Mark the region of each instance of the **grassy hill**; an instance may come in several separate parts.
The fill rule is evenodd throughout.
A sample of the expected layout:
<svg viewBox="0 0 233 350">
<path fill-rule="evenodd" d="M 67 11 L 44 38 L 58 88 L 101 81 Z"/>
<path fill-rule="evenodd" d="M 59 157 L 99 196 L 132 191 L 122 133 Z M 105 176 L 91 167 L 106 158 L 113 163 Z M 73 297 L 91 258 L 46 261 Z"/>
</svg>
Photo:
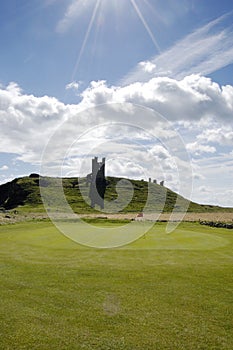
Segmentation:
<svg viewBox="0 0 233 350">
<path fill-rule="evenodd" d="M 114 177 L 107 177 L 108 185 L 105 196 L 108 212 L 114 211 L 125 212 L 137 212 L 142 211 L 146 203 L 151 211 L 156 211 L 171 212 L 175 206 L 176 211 L 182 211 L 188 207 L 188 212 L 232 211 L 232 208 L 222 208 L 217 206 L 207 205 L 202 205 L 188 201 L 176 193 L 165 187 L 144 181 L 123 179 Z M 27 177 L 18 178 L 0 186 L 0 208 L 9 210 L 21 207 L 21 209 L 39 211 L 44 210 L 40 192 L 40 186 L 46 189 L 49 199 L 51 191 L 51 206 L 55 207 L 59 204 L 54 196 L 59 189 L 60 178 L 39 177 L 34 174 Z M 90 207 L 90 202 L 88 196 L 89 186 L 87 186 L 85 178 L 63 178 L 62 181 L 65 197 L 75 213 L 93 213 L 98 211 Z M 178 197 L 179 201 L 177 206 L 176 202 Z"/>
</svg>

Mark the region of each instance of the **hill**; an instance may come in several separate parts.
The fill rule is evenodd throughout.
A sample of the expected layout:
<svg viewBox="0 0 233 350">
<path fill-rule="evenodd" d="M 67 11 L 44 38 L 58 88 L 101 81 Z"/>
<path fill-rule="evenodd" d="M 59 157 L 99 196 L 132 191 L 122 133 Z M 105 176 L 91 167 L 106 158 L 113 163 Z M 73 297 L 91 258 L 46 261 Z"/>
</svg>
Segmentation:
<svg viewBox="0 0 233 350">
<path fill-rule="evenodd" d="M 141 212 L 146 205 L 146 201 L 150 211 L 157 211 L 170 212 L 174 209 L 179 212 L 185 211 L 188 206 L 188 212 L 205 212 L 228 211 L 232 211 L 232 208 L 224 208 L 217 206 L 207 205 L 203 205 L 192 202 L 180 196 L 176 193 L 165 187 L 144 181 L 123 179 L 115 177 L 107 177 L 108 185 L 105 196 L 107 203 L 107 208 L 108 212 Z M 2 210 L 9 210 L 19 208 L 32 211 L 42 211 L 44 210 L 40 192 L 40 186 L 48 189 L 48 199 L 52 187 L 56 193 L 59 180 L 61 179 L 49 177 L 40 177 L 34 173 L 27 177 L 17 178 L 12 181 L 0 186 L 0 206 Z M 99 211 L 90 207 L 90 202 L 88 196 L 89 187 L 86 184 L 86 178 L 63 178 L 62 181 L 65 197 L 75 213 L 94 213 Z M 53 195 L 51 205 L 55 208 L 57 204 Z"/>
</svg>

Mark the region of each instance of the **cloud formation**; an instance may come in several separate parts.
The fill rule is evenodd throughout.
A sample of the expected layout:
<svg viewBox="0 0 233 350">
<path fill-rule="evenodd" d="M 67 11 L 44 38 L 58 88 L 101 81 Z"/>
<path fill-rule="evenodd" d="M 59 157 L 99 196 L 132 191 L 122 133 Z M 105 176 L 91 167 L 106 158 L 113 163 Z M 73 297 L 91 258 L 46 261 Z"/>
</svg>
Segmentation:
<svg viewBox="0 0 233 350">
<path fill-rule="evenodd" d="M 65 13 L 63 17 L 58 23 L 56 28 L 58 32 L 62 33 L 68 30 L 72 24 L 76 21 L 76 19 L 80 16 L 86 11 L 87 3 L 89 3 L 85 0 L 83 1 L 77 0 L 73 0 L 69 5 L 67 8 Z"/>
<path fill-rule="evenodd" d="M 5 171 L 9 169 L 10 168 L 6 165 L 4 165 L 0 167 L 0 171 Z"/>
<path fill-rule="evenodd" d="M 56 131 L 47 160 L 53 175 L 58 175 L 58 165 L 62 159 L 66 174 L 74 174 L 80 166 L 84 172 L 88 170 L 87 165 L 91 162 L 82 163 L 84 157 L 89 158 L 97 154 L 114 160 L 114 167 L 109 163 L 108 169 L 110 174 L 115 174 L 116 168 L 120 176 L 131 176 L 136 178 L 149 177 L 167 181 L 170 188 L 182 192 L 178 178 L 187 176 L 190 165 L 188 160 L 184 158 L 182 149 L 177 148 L 177 134 L 185 138 L 187 152 L 197 161 L 193 168 L 198 187 L 205 186 L 206 176 L 210 177 L 220 169 L 219 164 L 229 170 L 229 175 L 225 171 L 226 182 L 230 181 L 230 175 L 233 169 L 232 155 L 228 158 L 233 146 L 233 86 L 220 86 L 208 78 L 197 75 L 192 75 L 180 80 L 164 77 L 154 78 L 145 83 L 134 83 L 123 87 L 117 86 L 108 86 L 105 81 L 92 82 L 88 88 L 81 93 L 82 101 L 78 104 L 66 105 L 55 98 L 47 96 L 39 97 L 24 94 L 16 83 L 11 83 L 5 88 L 0 88 L 0 152 L 15 154 L 17 158 L 26 163 L 39 165 L 44 148 Z M 162 116 L 160 120 L 153 119 L 152 115 L 154 110 L 159 112 Z M 94 125 L 105 123 L 99 128 Z M 204 195 L 201 190 L 199 199 Z M 142 124 L 145 130 L 139 130 Z"/>
<path fill-rule="evenodd" d="M 0 152 L 14 153 L 20 155 L 23 159 L 34 162 L 39 162 L 40 154 L 46 142 L 46 141 L 57 127 L 65 120 L 69 113 L 69 106 L 66 106 L 55 98 L 46 96 L 40 97 L 36 97 L 32 95 L 25 95 L 17 84 L 12 82 L 4 89 L 0 89 L 0 128 L 1 132 L 0 145 Z"/>
<path fill-rule="evenodd" d="M 170 48 L 158 55 L 144 62 L 140 62 L 122 81 L 122 85 L 128 85 L 135 82 L 145 82 L 157 76 L 164 76 L 177 79 L 182 79 L 186 76 L 193 74 L 207 75 L 233 62 L 233 31 L 231 26 L 222 30 L 221 26 L 222 22 L 231 14 L 227 14 L 216 19 L 191 33 Z M 146 69 L 152 66 L 157 69 Z"/>
<path fill-rule="evenodd" d="M 203 153 L 214 153 L 216 152 L 216 148 L 212 146 L 206 145 L 204 145 L 196 141 L 191 143 L 190 143 L 186 145 L 187 150 L 196 155 L 199 155 Z"/>
<path fill-rule="evenodd" d="M 73 89 L 74 90 L 78 90 L 79 88 L 79 83 L 75 81 L 71 82 L 70 83 L 66 85 L 65 89 L 68 90 Z"/>
<path fill-rule="evenodd" d="M 209 78 L 204 77 L 197 75 L 192 75 L 179 80 L 166 77 L 161 77 L 153 78 L 147 82 L 143 83 L 133 83 L 123 87 L 114 86 L 108 87 L 105 81 L 93 82 L 81 95 L 83 99 L 80 106 L 87 108 L 100 104 L 107 103 L 120 103 L 129 102 L 152 108 L 157 111 L 170 121 L 189 120 L 193 120 L 197 121 L 205 117 L 209 117 L 232 123 L 233 107 L 233 87 L 229 85 L 225 86 L 220 86 Z"/>
<path fill-rule="evenodd" d="M 54 98 L 46 96 L 40 97 L 24 94 L 16 83 L 11 83 L 5 88 L 0 89 L 0 124 L 1 130 L 0 151 L 21 154 L 24 159 L 33 149 L 38 155 L 53 131 L 66 120 L 70 118 L 76 126 L 84 129 L 92 126 L 92 118 L 98 118 L 94 115 L 88 120 L 83 119 L 82 114 L 77 114 L 82 110 L 94 107 L 98 105 L 112 103 L 130 103 L 151 108 L 158 112 L 170 122 L 177 122 L 183 120 L 196 123 L 208 117 L 211 120 L 215 120 L 215 125 L 212 121 L 212 128 L 201 129 L 194 144 L 189 142 L 189 151 L 214 152 L 214 143 L 221 145 L 232 145 L 233 135 L 233 86 L 219 86 L 208 78 L 195 75 L 191 75 L 179 81 L 174 79 L 162 77 L 152 79 L 146 83 L 135 83 L 124 87 L 108 86 L 105 81 L 92 82 L 88 88 L 82 92 L 82 99 L 79 104 L 66 105 Z M 137 118 L 142 116 L 135 116 L 135 123 Z M 219 122 L 224 123 L 219 126 Z M 211 143 L 210 147 L 206 146 Z M 153 129 L 153 125 L 149 126 Z"/>
</svg>

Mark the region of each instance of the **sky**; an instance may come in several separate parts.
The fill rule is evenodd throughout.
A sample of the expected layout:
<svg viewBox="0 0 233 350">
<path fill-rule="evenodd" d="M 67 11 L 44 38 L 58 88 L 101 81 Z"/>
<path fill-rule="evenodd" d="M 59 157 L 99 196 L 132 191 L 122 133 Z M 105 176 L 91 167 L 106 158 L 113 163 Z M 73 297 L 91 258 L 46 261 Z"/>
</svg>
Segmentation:
<svg viewBox="0 0 233 350">
<path fill-rule="evenodd" d="M 107 175 L 147 180 L 151 178 L 159 181 L 166 180 L 164 185 L 196 202 L 233 207 L 233 4 L 232 0 L 32 0 L 2 0 L 0 4 L 0 154 L 0 184 L 34 172 L 55 176 L 84 176 L 91 171 L 91 160 L 92 156 L 106 157 L 106 169 Z"/>
</svg>

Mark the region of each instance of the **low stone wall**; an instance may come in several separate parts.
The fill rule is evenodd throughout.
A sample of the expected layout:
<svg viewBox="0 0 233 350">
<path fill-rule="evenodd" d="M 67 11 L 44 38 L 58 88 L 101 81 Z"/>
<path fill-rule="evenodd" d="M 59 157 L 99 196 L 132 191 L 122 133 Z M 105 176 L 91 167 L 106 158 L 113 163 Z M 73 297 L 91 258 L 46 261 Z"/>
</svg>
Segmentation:
<svg viewBox="0 0 233 350">
<path fill-rule="evenodd" d="M 233 229 L 233 223 L 218 222 L 208 221 L 200 221 L 200 224 L 203 225 L 207 225 L 207 226 L 220 228 Z"/>
</svg>

